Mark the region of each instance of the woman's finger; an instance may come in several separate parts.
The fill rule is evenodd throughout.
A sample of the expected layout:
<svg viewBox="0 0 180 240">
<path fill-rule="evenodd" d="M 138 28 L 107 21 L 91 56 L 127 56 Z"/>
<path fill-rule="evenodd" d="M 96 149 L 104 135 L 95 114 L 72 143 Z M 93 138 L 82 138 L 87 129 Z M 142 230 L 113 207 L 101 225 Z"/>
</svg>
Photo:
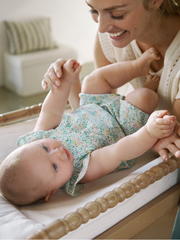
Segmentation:
<svg viewBox="0 0 180 240">
<path fill-rule="evenodd" d="M 179 154 L 180 150 L 179 149 L 175 144 L 172 143 L 168 145 L 167 148 L 171 153 L 177 157 L 180 157 Z"/>
<path fill-rule="evenodd" d="M 60 86 L 60 79 L 59 79 L 54 71 L 54 66 L 51 66 L 48 70 L 46 74 L 45 75 L 45 79 L 47 76 L 47 80 L 50 80 L 51 81 L 50 86 L 56 85 L 57 87 Z"/>
<path fill-rule="evenodd" d="M 63 59 L 59 59 L 53 64 L 53 68 L 55 75 L 58 77 L 56 78 L 61 78 L 62 74 L 62 68 L 63 64 L 67 61 Z"/>
<path fill-rule="evenodd" d="M 47 72 L 44 76 L 44 82 L 52 88 L 52 87 L 56 89 L 57 87 L 55 83 L 53 82 L 55 81 L 50 78 L 48 73 Z"/>
<path fill-rule="evenodd" d="M 163 160 L 163 161 L 167 160 L 169 155 L 168 154 L 168 150 L 166 149 L 160 149 L 158 153 L 159 153 L 159 154 Z"/>
<path fill-rule="evenodd" d="M 42 88 L 45 90 L 49 89 L 48 88 L 48 86 L 44 79 L 41 81 Z"/>
</svg>

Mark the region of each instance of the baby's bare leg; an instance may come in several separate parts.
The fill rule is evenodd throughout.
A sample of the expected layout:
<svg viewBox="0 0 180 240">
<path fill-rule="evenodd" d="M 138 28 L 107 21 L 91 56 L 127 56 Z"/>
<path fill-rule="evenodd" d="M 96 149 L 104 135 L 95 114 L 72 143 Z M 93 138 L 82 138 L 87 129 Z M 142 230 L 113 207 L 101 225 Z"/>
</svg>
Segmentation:
<svg viewBox="0 0 180 240">
<path fill-rule="evenodd" d="M 145 76 L 148 75 L 151 63 L 155 60 L 159 60 L 160 58 L 156 49 L 152 47 L 153 48 L 151 48 L 147 50 L 136 60 L 135 61 L 135 65 L 139 72 L 140 77 L 141 76 Z"/>
<path fill-rule="evenodd" d="M 158 76 L 154 76 L 149 74 L 148 76 L 147 74 L 147 78 L 145 84 L 144 83 L 143 87 L 148 88 L 156 92 L 157 92 L 157 91 L 159 84 L 160 78 Z"/>
<path fill-rule="evenodd" d="M 141 55 L 138 59 L 134 61 L 135 66 L 138 70 L 140 76 L 148 76 L 146 82 L 142 88 L 139 88 L 128 94 L 125 99 L 127 101 L 136 107 L 149 114 L 150 114 L 156 109 L 158 102 L 158 96 L 156 93 L 158 87 L 159 81 L 159 77 L 153 76 L 148 75 L 150 73 L 149 72 L 150 66 L 153 60 L 159 60 L 158 52 L 157 52 L 155 48 L 150 48 Z"/>
<path fill-rule="evenodd" d="M 134 106 L 138 108 L 144 112 L 148 113 L 146 114 L 150 114 L 156 109 L 158 102 L 158 96 L 153 90 L 146 88 L 139 88 L 129 93 L 125 98 L 125 100 L 132 104 Z"/>
</svg>

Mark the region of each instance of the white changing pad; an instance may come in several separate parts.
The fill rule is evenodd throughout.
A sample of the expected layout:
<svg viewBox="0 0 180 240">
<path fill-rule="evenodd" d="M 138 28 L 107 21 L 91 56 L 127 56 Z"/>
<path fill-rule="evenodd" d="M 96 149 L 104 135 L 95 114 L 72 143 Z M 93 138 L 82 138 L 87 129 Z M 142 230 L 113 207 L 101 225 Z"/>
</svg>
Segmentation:
<svg viewBox="0 0 180 240">
<path fill-rule="evenodd" d="M 62 190 L 49 201 L 48 203 L 40 202 L 27 206 L 20 207 L 16 207 L 0 196 L 0 239 L 22 239 L 27 238 L 39 229 L 41 229 L 46 225 L 53 222 L 55 220 L 64 218 L 68 213 L 76 211 L 79 207 L 84 207 L 85 204 L 95 200 L 98 197 L 102 197 L 105 192 L 112 191 L 115 187 L 119 187 L 122 183 L 126 182 L 149 169 L 153 166 L 157 165 L 162 162 L 161 158 L 155 159 L 154 154 L 150 151 L 149 151 L 142 156 L 136 159 L 136 164 L 130 169 L 111 174 L 93 182 L 85 184 L 85 188 L 82 194 L 76 198 L 69 196 Z M 180 182 L 180 169 L 178 169 L 145 188 L 138 193 L 136 193 L 131 197 L 118 204 L 113 208 L 109 208 L 105 213 L 101 213 L 98 217 L 89 220 L 86 224 L 82 224 L 78 229 L 73 231 L 62 237 L 62 239 L 92 239 L 132 213 L 147 203 L 179 182 Z M 24 122 L 2 127 L 0 129 L 0 140 L 1 144 L 0 149 L 0 161 L 2 162 L 5 156 L 11 152 L 12 150 L 16 148 L 16 141 L 17 137 L 27 132 L 32 130 L 35 123 L 34 121 Z M 154 160 L 150 162 L 153 158 Z"/>
</svg>

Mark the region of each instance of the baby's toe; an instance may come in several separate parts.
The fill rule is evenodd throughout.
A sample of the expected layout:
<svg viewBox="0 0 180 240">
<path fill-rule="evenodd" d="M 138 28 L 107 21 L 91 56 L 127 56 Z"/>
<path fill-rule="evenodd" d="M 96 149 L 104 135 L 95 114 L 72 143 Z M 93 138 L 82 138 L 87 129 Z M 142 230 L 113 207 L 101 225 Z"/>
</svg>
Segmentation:
<svg viewBox="0 0 180 240">
<path fill-rule="evenodd" d="M 156 76 L 154 76 L 153 75 L 152 80 L 157 83 L 160 81 L 160 77 Z"/>
</svg>

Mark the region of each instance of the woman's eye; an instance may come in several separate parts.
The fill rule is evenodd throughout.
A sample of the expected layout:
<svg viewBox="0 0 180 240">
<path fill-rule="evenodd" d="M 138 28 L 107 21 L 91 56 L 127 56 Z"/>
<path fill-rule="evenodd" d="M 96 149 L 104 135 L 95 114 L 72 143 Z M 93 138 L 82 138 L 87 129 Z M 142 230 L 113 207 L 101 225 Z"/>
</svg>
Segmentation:
<svg viewBox="0 0 180 240">
<path fill-rule="evenodd" d="M 57 170 L 57 168 L 56 164 L 53 163 L 53 167 L 56 172 Z"/>
<path fill-rule="evenodd" d="M 43 147 L 45 150 L 46 151 L 48 152 L 48 146 L 47 148 L 44 144 Z"/>
<path fill-rule="evenodd" d="M 111 18 L 115 20 L 120 20 L 124 18 L 124 15 L 118 16 L 111 15 Z"/>
<path fill-rule="evenodd" d="M 99 13 L 95 10 L 91 9 L 88 11 L 92 14 L 96 14 Z"/>
</svg>

